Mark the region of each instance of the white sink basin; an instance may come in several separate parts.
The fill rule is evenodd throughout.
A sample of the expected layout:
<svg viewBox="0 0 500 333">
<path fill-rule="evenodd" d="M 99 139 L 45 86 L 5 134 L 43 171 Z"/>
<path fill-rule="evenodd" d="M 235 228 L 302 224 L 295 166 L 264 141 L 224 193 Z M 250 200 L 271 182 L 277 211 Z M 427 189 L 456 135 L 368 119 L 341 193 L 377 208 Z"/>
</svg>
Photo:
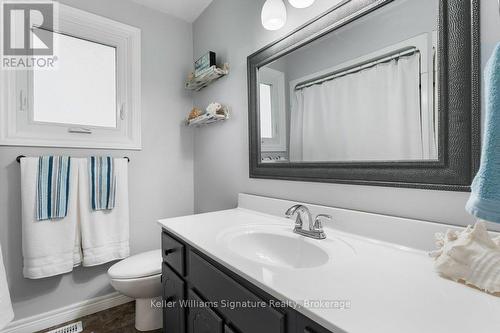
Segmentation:
<svg viewBox="0 0 500 333">
<path fill-rule="evenodd" d="M 327 263 L 330 258 L 329 254 L 314 242 L 320 243 L 322 240 L 317 240 L 307 239 L 302 236 L 294 234 L 291 229 L 286 232 L 268 227 L 244 229 L 241 228 L 225 234 L 220 238 L 230 250 L 240 256 L 262 264 L 287 268 L 311 268 L 321 266 Z"/>
</svg>

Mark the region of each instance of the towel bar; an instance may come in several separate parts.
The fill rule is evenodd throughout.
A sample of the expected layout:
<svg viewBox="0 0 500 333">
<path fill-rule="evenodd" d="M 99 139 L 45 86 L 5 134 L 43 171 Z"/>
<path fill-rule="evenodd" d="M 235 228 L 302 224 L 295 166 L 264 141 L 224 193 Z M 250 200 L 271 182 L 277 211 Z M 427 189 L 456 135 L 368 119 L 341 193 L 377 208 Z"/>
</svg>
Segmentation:
<svg viewBox="0 0 500 333">
<path fill-rule="evenodd" d="M 21 159 L 27 157 L 24 155 L 20 155 L 16 157 L 16 162 L 19 163 L 21 162 Z M 129 157 L 125 157 L 124 158 L 124 159 L 128 160 L 126 161 L 130 163 L 130 159 Z"/>
</svg>

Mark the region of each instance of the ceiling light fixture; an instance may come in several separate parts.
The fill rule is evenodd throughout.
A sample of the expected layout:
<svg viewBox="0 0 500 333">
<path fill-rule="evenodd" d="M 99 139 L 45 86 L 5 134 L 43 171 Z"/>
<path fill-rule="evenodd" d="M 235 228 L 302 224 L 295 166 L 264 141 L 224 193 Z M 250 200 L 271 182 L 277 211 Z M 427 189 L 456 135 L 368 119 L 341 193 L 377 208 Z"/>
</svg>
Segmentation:
<svg viewBox="0 0 500 333">
<path fill-rule="evenodd" d="M 268 0 L 264 3 L 261 14 L 261 19 L 263 27 L 268 30 L 277 30 L 281 28 L 285 25 L 287 17 L 286 9 L 285 5 L 282 0 Z"/>
<path fill-rule="evenodd" d="M 315 0 L 288 0 L 291 5 L 296 8 L 306 8 L 310 6 L 314 3 Z"/>
</svg>

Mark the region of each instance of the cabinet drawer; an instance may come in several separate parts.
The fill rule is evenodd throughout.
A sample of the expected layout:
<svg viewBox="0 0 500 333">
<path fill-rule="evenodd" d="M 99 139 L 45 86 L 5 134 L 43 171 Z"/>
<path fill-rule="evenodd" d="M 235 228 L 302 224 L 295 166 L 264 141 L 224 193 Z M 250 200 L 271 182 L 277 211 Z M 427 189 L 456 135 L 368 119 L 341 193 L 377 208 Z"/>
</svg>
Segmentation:
<svg viewBox="0 0 500 333">
<path fill-rule="evenodd" d="M 224 333 L 235 333 L 235 331 L 233 331 L 230 327 L 226 325 L 224 328 Z"/>
<path fill-rule="evenodd" d="M 163 311 L 163 333 L 185 333 L 185 308 L 181 306 L 179 301 L 185 299 L 185 282 L 165 264 L 163 264 L 162 269 L 163 297 L 164 304 Z"/>
<path fill-rule="evenodd" d="M 184 266 L 185 249 L 184 245 L 179 242 L 170 236 L 166 232 L 162 232 L 162 254 L 164 262 L 165 262 L 179 274 L 183 277 L 185 273 Z"/>
<path fill-rule="evenodd" d="M 285 325 L 285 315 L 270 307 L 262 304 L 264 301 L 226 275 L 198 255 L 190 251 L 189 254 L 189 279 L 193 286 L 209 301 L 218 303 L 218 310 L 223 316 L 243 333 L 283 333 Z M 228 302 L 237 302 L 255 305 L 256 306 L 242 306 L 230 307 Z"/>
<path fill-rule="evenodd" d="M 202 301 L 200 297 L 196 295 L 194 291 L 190 290 L 188 292 L 189 307 L 188 312 L 188 333 L 223 333 L 223 320 L 217 316 L 217 314 L 209 308 L 201 305 Z"/>
<path fill-rule="evenodd" d="M 296 333 L 345 333 L 345 331 L 338 329 L 331 331 L 310 320 L 304 316 L 300 314 L 299 313 L 297 320 L 297 328 Z"/>
</svg>

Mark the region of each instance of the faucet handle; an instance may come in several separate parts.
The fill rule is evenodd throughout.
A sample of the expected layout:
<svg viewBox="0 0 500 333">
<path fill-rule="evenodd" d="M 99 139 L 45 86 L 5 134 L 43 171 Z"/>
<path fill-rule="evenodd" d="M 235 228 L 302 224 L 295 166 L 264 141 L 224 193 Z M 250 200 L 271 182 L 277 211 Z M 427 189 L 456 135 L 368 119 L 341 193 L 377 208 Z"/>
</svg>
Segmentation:
<svg viewBox="0 0 500 333">
<path fill-rule="evenodd" d="M 316 216 L 314 224 L 314 230 L 318 230 L 322 231 L 323 230 L 322 219 L 331 220 L 332 220 L 332 216 L 327 214 L 320 214 Z"/>
</svg>

